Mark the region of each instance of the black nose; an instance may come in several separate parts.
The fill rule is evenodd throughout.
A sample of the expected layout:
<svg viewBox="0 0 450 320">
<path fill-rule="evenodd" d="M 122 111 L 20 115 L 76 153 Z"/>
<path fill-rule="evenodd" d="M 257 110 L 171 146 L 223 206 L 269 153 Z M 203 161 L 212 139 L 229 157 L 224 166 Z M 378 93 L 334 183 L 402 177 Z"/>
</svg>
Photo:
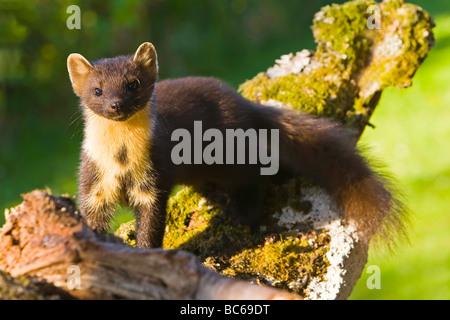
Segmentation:
<svg viewBox="0 0 450 320">
<path fill-rule="evenodd" d="M 113 110 L 117 110 L 121 108 L 121 102 L 119 101 L 114 101 L 110 103 L 110 105 Z"/>
</svg>

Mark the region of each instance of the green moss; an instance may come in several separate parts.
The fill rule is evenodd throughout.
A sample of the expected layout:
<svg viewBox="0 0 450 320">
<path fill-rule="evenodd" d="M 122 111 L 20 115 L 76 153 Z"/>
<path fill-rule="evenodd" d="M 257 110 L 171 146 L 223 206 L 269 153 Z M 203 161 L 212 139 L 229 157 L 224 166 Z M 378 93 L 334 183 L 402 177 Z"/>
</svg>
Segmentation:
<svg viewBox="0 0 450 320">
<path fill-rule="evenodd" d="M 166 249 L 180 249 L 187 250 L 196 254 L 202 261 L 212 255 L 223 255 L 230 254 L 241 248 L 252 244 L 254 240 L 254 236 L 249 227 L 233 224 L 227 214 L 227 210 L 226 206 L 227 200 L 224 194 L 213 189 L 205 190 L 196 190 L 191 187 L 186 187 L 170 198 L 167 209 L 168 213 L 166 232 L 163 244 Z M 225 242 L 228 246 L 223 246 Z"/>
<path fill-rule="evenodd" d="M 189 241 L 194 237 L 205 230 L 208 226 L 212 217 L 216 214 L 218 209 L 206 200 L 205 196 L 201 193 L 196 191 L 191 187 L 187 187 L 182 189 L 172 197 L 169 199 L 167 207 L 168 214 L 166 222 L 166 234 L 163 245 L 167 248 L 171 249 L 178 248 Z"/>
<path fill-rule="evenodd" d="M 174 195 L 170 197 L 167 205 L 167 209 L 166 230 L 163 246 L 168 249 L 173 249 L 178 248 L 184 244 L 188 243 L 192 238 L 206 229 L 212 217 L 217 213 L 217 209 L 199 192 L 195 191 L 192 187 L 184 187 Z M 135 219 L 121 225 L 113 234 L 119 237 L 126 243 L 136 247 L 135 228 Z"/>
<path fill-rule="evenodd" d="M 312 233 L 299 235 L 300 234 L 288 235 L 284 239 L 280 234 L 280 239 L 275 241 L 271 238 L 266 239 L 265 243 L 254 248 L 244 250 L 238 254 L 231 257 L 229 261 L 229 267 L 222 270 L 223 274 L 228 276 L 241 278 L 261 284 L 267 284 L 289 290 L 305 295 L 303 290 L 313 276 L 321 279 L 329 264 L 325 258 L 325 255 L 328 250 L 329 238 L 326 233 L 322 233 L 310 232 Z"/>
<path fill-rule="evenodd" d="M 410 85 L 414 74 L 425 58 L 433 43 L 432 29 L 434 24 L 430 16 L 419 7 L 396 0 L 379 3 L 369 0 L 357 0 L 338 5 L 334 4 L 325 7 L 315 15 L 312 28 L 317 47 L 316 51 L 308 66 L 299 73 L 270 78 L 263 72 L 241 85 L 239 89 L 244 96 L 255 101 L 267 101 L 272 99 L 281 102 L 301 111 L 332 118 L 352 128 L 362 132 L 378 102 L 379 94 L 384 88 L 394 86 L 406 87 Z M 380 7 L 381 21 L 380 29 L 368 29 L 367 20 L 372 13 L 366 11 L 371 4 Z"/>
<path fill-rule="evenodd" d="M 33 289 L 31 292 L 27 289 L 30 285 L 30 280 L 24 277 L 20 277 L 13 279 L 9 274 L 5 272 L 0 270 L 0 300 L 19 300 L 23 299 L 32 300 L 42 300 L 45 298 Z"/>
<path fill-rule="evenodd" d="M 343 60 L 343 66 L 355 68 L 354 62 L 362 58 L 369 46 L 370 40 L 364 37 L 364 34 L 367 29 L 366 25 L 367 17 L 367 8 L 377 2 L 369 0 L 357 0 L 348 2 L 340 5 L 334 4 L 323 7 L 320 12 L 315 15 L 313 22 L 313 33 L 317 46 L 317 52 L 319 55 L 323 54 L 327 55 L 331 53 L 339 60 Z"/>
<path fill-rule="evenodd" d="M 270 79 L 265 75 L 261 73 L 252 80 L 248 81 L 240 86 L 239 90 L 245 96 L 250 99 L 260 101 L 266 101 L 272 99 L 289 105 L 301 111 L 313 114 L 324 116 L 343 118 L 345 117 L 350 96 L 346 93 L 356 90 L 348 83 L 348 90 L 340 92 L 340 87 L 332 80 L 335 69 L 328 67 L 322 67 L 313 70 L 308 74 L 296 75 L 292 74 L 287 76 Z M 322 79 L 319 83 L 316 79 Z"/>
<path fill-rule="evenodd" d="M 24 276 L 20 276 L 13 278 L 7 273 L 0 270 L 0 300 L 44 300 L 49 298 L 36 284 L 32 282 L 31 278 Z"/>
<path fill-rule="evenodd" d="M 136 227 L 135 220 L 131 220 L 131 221 L 121 224 L 114 233 L 114 235 L 120 238 L 127 244 L 134 247 L 136 246 L 136 232 L 135 234 Z"/>
<path fill-rule="evenodd" d="M 377 45 L 373 51 L 372 56 L 372 60 L 360 77 L 360 85 L 363 89 L 359 98 L 355 100 L 355 109 L 362 109 L 367 102 L 374 89 L 379 90 L 393 86 L 406 87 L 411 85 L 413 76 L 423 61 L 426 57 L 434 42 L 432 31 L 434 23 L 431 17 L 419 7 L 409 4 L 404 4 L 403 1 L 391 1 L 380 4 L 381 20 L 381 28 L 378 32 L 374 32 L 374 38 Z"/>
</svg>

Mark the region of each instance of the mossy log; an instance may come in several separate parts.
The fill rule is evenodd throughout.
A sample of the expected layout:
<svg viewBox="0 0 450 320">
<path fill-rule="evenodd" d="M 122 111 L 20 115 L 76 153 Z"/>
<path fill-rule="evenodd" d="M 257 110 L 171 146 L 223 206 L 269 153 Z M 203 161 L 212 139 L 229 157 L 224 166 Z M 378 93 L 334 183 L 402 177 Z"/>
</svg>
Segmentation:
<svg viewBox="0 0 450 320">
<path fill-rule="evenodd" d="M 6 222 L 0 232 L 0 295 L 1 299 L 232 299 L 300 299 L 295 295 L 272 288 L 265 288 L 222 276 L 204 267 L 193 254 L 179 250 L 175 251 L 158 249 L 150 250 L 137 249 L 125 244 L 118 237 L 98 235 L 81 222 L 72 198 L 63 197 L 53 197 L 42 191 L 37 190 L 23 196 L 24 202 L 10 211 L 6 218 Z"/>
</svg>

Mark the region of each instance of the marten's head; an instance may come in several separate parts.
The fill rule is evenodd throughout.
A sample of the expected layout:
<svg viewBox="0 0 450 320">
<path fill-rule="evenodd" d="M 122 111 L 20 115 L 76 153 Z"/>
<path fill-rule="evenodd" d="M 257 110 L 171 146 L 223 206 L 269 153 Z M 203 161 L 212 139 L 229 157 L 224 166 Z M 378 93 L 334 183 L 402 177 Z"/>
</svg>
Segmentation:
<svg viewBox="0 0 450 320">
<path fill-rule="evenodd" d="M 89 108 L 96 114 L 111 120 L 120 121 L 124 121 L 130 118 L 137 112 L 148 106 L 152 94 L 158 71 L 157 58 L 156 52 L 154 47 L 151 43 L 145 42 L 137 50 L 134 56 L 121 56 L 114 58 L 104 59 L 91 63 L 85 59 L 82 55 L 75 53 L 69 55 L 67 62 L 68 69 L 73 88 L 75 94 L 81 98 L 82 105 Z"/>
</svg>

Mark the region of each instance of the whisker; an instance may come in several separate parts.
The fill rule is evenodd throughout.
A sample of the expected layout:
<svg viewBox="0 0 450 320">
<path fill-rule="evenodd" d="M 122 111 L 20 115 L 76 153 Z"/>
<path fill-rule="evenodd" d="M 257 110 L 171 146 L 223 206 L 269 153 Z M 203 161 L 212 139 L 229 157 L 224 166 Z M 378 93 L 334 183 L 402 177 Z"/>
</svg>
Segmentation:
<svg viewBox="0 0 450 320">
<path fill-rule="evenodd" d="M 72 115 L 69 120 L 68 126 L 66 126 L 66 128 L 64 132 L 64 134 L 67 134 L 67 132 L 69 129 L 69 127 L 75 126 L 76 124 L 75 129 L 72 134 L 71 138 L 72 140 L 75 136 L 75 135 L 80 133 L 83 126 L 82 123 L 82 121 L 80 121 L 82 114 L 80 110 L 79 110 L 72 114 Z"/>
</svg>

